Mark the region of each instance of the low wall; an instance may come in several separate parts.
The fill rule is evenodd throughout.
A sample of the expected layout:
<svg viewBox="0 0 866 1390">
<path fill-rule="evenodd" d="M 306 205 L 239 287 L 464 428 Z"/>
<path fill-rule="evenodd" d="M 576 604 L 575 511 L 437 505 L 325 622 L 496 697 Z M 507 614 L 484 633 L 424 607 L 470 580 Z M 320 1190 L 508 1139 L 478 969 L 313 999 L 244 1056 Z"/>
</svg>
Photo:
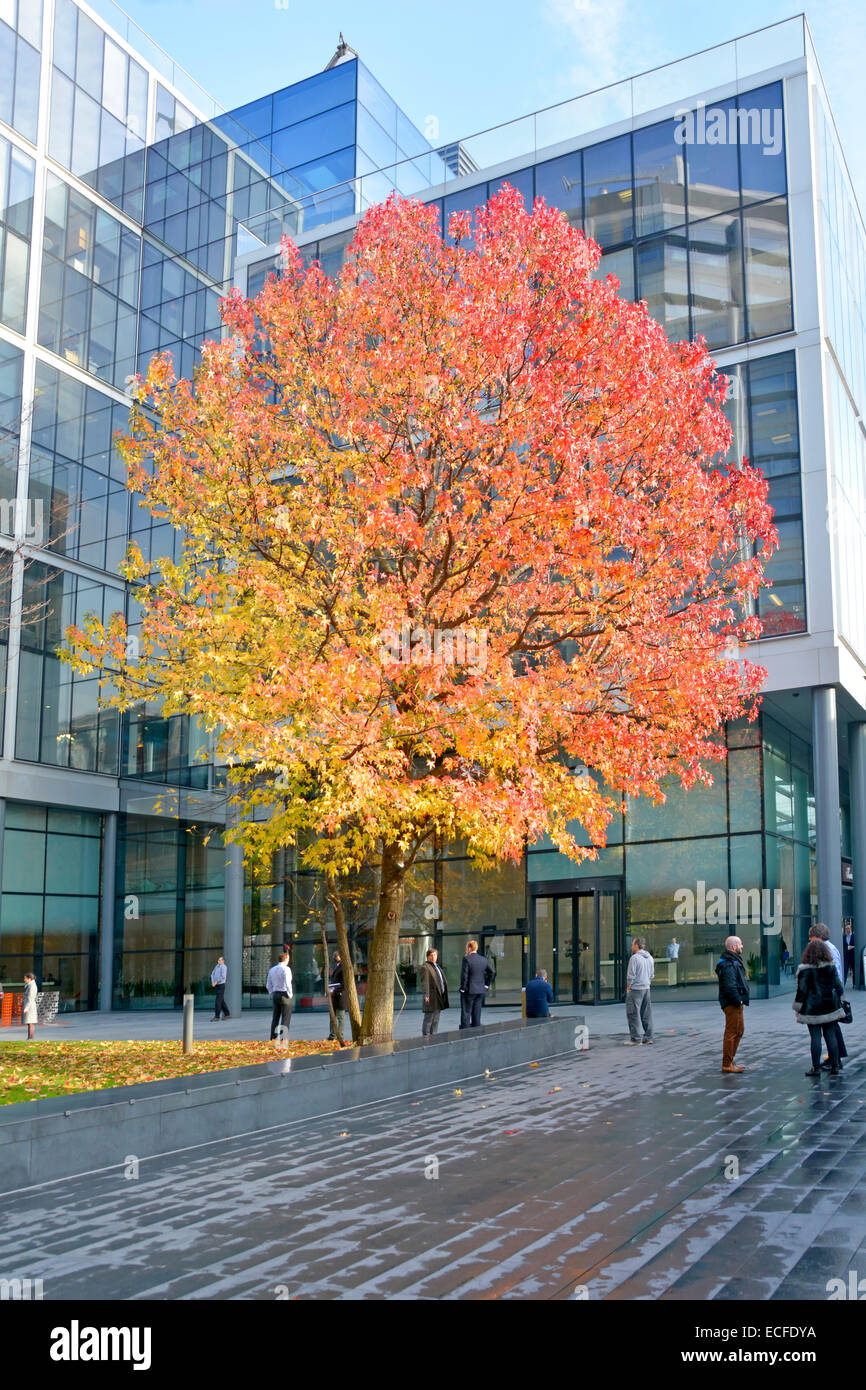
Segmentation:
<svg viewBox="0 0 866 1390">
<path fill-rule="evenodd" d="M 573 1051 L 579 1016 L 542 1020 L 512 1020 L 463 1031 L 297 1059 L 280 1058 L 252 1066 L 0 1107 L 0 1191 L 7 1192 L 34 1184 L 123 1164 L 129 1154 L 140 1159 L 402 1095 L 438 1085 Z"/>
</svg>

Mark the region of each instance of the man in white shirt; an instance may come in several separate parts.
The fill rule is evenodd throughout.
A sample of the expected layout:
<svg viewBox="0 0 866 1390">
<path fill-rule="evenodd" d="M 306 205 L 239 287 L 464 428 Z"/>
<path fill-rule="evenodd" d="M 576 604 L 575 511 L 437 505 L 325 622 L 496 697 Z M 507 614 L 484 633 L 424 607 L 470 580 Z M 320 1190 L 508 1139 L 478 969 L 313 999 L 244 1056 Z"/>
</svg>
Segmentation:
<svg viewBox="0 0 866 1390">
<path fill-rule="evenodd" d="M 222 1016 L 229 1018 L 230 1014 L 225 1002 L 225 994 L 227 975 L 227 969 L 224 958 L 220 956 L 211 976 L 211 983 L 215 991 L 215 1000 L 214 1015 L 211 1021 L 220 1023 Z"/>
<path fill-rule="evenodd" d="M 278 1036 L 277 1027 L 281 1028 L 279 1038 L 287 1038 L 293 1006 L 293 992 L 292 973 L 289 963 L 289 953 L 285 949 L 281 954 L 278 962 L 269 970 L 266 982 L 266 988 L 273 1001 L 273 1010 L 270 1036 L 272 1040 Z"/>
</svg>

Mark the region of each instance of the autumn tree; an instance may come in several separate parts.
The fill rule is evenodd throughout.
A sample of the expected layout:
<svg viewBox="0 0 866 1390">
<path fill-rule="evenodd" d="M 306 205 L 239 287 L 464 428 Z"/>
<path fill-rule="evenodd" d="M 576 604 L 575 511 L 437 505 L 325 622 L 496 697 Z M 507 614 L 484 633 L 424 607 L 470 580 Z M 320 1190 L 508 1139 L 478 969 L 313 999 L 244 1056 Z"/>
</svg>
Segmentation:
<svg viewBox="0 0 866 1390">
<path fill-rule="evenodd" d="M 175 380 L 167 357 L 153 358 L 124 451 L 141 503 L 184 532 L 183 556 L 152 567 L 133 551 L 128 568 L 144 610 L 138 662 L 126 662 L 123 622 L 71 631 L 76 664 L 111 675 L 121 705 L 144 697 L 205 721 L 234 770 L 241 835 L 251 855 L 294 842 L 305 864 L 325 873 L 334 893 L 360 865 L 378 863 L 379 894 L 360 1037 L 390 1038 L 395 966 L 407 870 L 431 838 L 460 839 L 481 863 L 520 857 L 526 845 L 546 833 L 562 853 L 579 860 L 575 822 L 599 845 L 623 793 L 659 799 L 664 776 L 708 780 L 723 723 L 747 710 L 765 674 L 737 652 L 760 628 L 749 613 L 774 536 L 762 477 L 748 466 L 716 467 L 731 438 L 721 408 L 725 389 L 701 343 L 671 344 L 644 306 L 621 299 L 615 279 L 595 279 L 600 250 L 539 199 L 530 214 L 508 186 L 475 215 L 455 214 L 443 240 L 435 211 L 395 196 L 363 217 L 341 274 L 331 280 L 286 242 L 283 269 L 252 302 L 233 292 L 222 304 L 226 339 L 206 344 L 195 381 Z"/>
</svg>

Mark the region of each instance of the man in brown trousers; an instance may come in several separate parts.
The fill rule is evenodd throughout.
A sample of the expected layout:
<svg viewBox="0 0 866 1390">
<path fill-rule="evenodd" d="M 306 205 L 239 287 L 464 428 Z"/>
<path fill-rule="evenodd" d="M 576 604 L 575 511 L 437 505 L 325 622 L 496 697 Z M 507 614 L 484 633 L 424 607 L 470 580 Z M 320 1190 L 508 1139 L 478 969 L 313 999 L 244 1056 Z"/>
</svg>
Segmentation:
<svg viewBox="0 0 866 1390">
<path fill-rule="evenodd" d="M 735 1064 L 734 1060 L 740 1040 L 744 1031 L 744 1007 L 749 1005 L 749 991 L 745 967 L 742 960 L 743 942 L 739 937 L 729 936 L 725 942 L 724 949 L 715 969 L 719 982 L 719 1003 L 725 1015 L 725 1027 L 723 1049 L 722 1072 L 741 1073 L 746 1069 Z"/>
</svg>

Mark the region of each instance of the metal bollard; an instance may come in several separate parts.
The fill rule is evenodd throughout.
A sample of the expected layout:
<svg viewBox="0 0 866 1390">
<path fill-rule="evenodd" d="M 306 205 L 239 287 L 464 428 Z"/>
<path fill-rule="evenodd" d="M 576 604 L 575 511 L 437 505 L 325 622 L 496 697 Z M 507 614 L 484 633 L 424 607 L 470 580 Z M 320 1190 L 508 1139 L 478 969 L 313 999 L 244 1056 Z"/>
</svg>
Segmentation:
<svg viewBox="0 0 866 1390">
<path fill-rule="evenodd" d="M 522 1006 L 521 1012 L 524 1019 L 527 1017 L 526 1008 L 526 989 L 524 985 L 521 992 Z"/>
<path fill-rule="evenodd" d="M 192 1054 L 193 1050 L 194 995 L 186 993 L 183 998 L 183 1051 L 184 1055 Z"/>
</svg>

